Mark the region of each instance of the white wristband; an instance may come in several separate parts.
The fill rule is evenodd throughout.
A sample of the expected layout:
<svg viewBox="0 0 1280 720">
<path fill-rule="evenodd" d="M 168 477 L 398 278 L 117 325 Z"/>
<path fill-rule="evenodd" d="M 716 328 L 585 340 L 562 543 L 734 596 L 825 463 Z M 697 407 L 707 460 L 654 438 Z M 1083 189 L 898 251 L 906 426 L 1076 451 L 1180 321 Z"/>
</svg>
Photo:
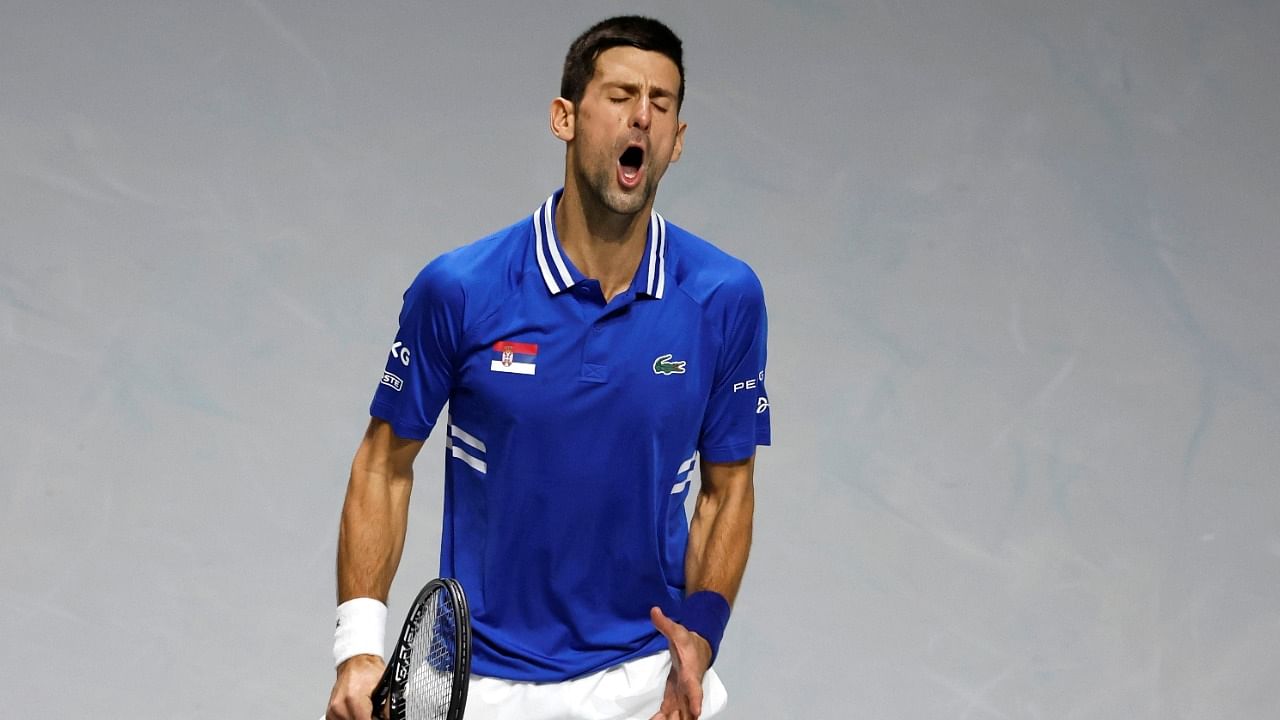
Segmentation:
<svg viewBox="0 0 1280 720">
<path fill-rule="evenodd" d="M 382 657 L 384 649 L 384 640 L 387 609 L 385 604 L 375 599 L 366 597 L 352 599 L 340 604 L 337 608 L 337 620 L 334 635 L 334 650 L 335 668 L 351 657 L 362 654 L 369 654 Z"/>
</svg>

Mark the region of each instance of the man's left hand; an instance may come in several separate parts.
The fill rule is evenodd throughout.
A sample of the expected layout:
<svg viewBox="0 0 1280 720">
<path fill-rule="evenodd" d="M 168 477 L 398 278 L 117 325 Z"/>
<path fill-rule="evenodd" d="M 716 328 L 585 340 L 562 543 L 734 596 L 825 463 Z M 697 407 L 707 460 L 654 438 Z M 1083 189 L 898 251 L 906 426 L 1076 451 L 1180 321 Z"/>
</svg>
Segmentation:
<svg viewBox="0 0 1280 720">
<path fill-rule="evenodd" d="M 672 666 L 667 679 L 663 700 L 659 712 L 650 720 L 697 720 L 701 714 L 703 698 L 702 680 L 711 662 L 711 648 L 706 640 L 667 617 L 659 607 L 653 607 L 650 614 L 653 624 L 668 640 Z"/>
</svg>

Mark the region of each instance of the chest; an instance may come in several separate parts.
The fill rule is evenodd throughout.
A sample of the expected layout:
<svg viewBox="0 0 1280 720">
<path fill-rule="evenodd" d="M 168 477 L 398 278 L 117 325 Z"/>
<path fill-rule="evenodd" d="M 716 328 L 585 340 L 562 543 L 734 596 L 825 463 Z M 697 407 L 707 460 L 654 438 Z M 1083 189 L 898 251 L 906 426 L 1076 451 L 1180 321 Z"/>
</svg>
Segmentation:
<svg viewBox="0 0 1280 720">
<path fill-rule="evenodd" d="M 465 404 L 469 412 L 482 413 L 489 424 L 570 429 L 580 425 L 605 426 L 618 433 L 639 433 L 684 439 L 697 433 L 709 396 L 718 353 L 718 337 L 705 323 L 698 307 L 684 298 L 669 296 L 661 300 L 639 299 L 610 309 L 568 297 L 546 298 L 504 309 L 469 329 L 455 389 L 454 406 Z"/>
</svg>

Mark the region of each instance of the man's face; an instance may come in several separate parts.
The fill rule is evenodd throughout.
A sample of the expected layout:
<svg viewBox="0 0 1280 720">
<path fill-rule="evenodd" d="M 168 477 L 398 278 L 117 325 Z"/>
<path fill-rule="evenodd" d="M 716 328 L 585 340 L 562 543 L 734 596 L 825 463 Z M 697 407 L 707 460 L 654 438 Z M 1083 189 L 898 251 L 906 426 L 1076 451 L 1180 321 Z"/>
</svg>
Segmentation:
<svg viewBox="0 0 1280 720">
<path fill-rule="evenodd" d="M 627 46 L 609 48 L 597 56 L 595 72 L 574 112 L 573 129 L 569 147 L 570 168 L 577 176 L 581 188 L 609 210 L 619 214 L 631 215 L 643 210 L 651 200 L 668 165 L 680 157 L 684 127 L 677 117 L 677 96 L 681 79 L 676 65 L 664 55 Z"/>
</svg>

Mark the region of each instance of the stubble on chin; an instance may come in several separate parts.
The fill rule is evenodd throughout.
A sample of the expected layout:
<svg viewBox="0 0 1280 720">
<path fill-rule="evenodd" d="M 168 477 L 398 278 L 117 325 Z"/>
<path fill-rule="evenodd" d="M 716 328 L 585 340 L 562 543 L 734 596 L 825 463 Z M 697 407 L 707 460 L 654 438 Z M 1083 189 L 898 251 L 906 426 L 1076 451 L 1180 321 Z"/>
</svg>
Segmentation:
<svg viewBox="0 0 1280 720">
<path fill-rule="evenodd" d="M 650 181 L 647 174 L 640 188 L 628 193 L 614 184 L 615 166 L 599 171 L 588 178 L 588 186 L 592 194 L 603 207 L 616 214 L 623 215 L 633 215 L 643 210 L 652 192 Z"/>
<path fill-rule="evenodd" d="M 615 188 L 609 188 L 605 193 L 605 205 L 613 212 L 620 215 L 633 215 L 643 210 L 648 198 L 648 188 L 647 182 L 643 188 L 638 188 L 636 192 L 627 193 Z"/>
</svg>

